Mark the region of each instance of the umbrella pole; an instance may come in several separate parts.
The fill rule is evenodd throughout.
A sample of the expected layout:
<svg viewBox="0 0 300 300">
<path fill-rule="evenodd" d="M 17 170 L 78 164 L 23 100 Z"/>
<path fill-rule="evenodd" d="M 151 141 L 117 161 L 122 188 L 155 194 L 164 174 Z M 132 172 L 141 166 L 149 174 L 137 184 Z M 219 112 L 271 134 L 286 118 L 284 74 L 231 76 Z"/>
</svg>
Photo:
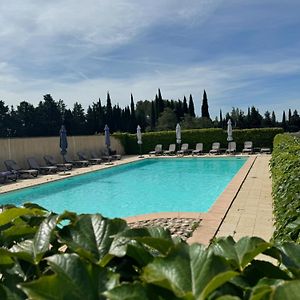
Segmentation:
<svg viewBox="0 0 300 300">
<path fill-rule="evenodd" d="M 139 144 L 140 154 L 139 158 L 143 158 L 142 151 L 142 146 L 143 145 Z"/>
</svg>

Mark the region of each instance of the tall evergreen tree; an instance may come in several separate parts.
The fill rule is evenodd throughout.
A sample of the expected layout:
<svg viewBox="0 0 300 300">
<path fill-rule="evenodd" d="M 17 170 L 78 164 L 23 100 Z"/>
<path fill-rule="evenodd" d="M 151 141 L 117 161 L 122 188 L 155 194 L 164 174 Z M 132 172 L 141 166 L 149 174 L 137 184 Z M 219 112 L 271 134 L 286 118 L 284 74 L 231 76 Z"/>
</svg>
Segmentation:
<svg viewBox="0 0 300 300">
<path fill-rule="evenodd" d="M 284 130 L 285 132 L 287 127 L 286 121 L 286 118 L 285 111 L 283 111 L 282 120 L 282 124 L 281 125 Z"/>
<path fill-rule="evenodd" d="M 219 127 L 222 128 L 223 128 L 223 120 L 222 111 L 220 108 L 219 120 L 220 118 L 219 123 Z"/>
<path fill-rule="evenodd" d="M 111 100 L 109 92 L 107 92 L 107 101 L 105 115 L 105 119 L 106 123 L 110 129 L 111 132 L 115 131 L 114 130 L 112 115 L 112 107 Z"/>
<path fill-rule="evenodd" d="M 189 100 L 189 104 L 188 108 L 189 114 L 191 117 L 195 117 L 195 113 L 194 102 L 191 94 L 190 93 Z"/>
<path fill-rule="evenodd" d="M 35 126 L 36 130 L 36 134 L 39 136 L 55 136 L 58 134 L 61 124 L 62 118 L 60 109 L 58 103 L 54 100 L 50 94 L 46 94 L 45 96 L 44 94 L 44 101 L 41 101 L 36 109 L 36 122 Z"/>
<path fill-rule="evenodd" d="M 276 125 L 276 116 L 274 111 L 272 111 L 271 119 L 272 127 L 275 127 Z"/>
<path fill-rule="evenodd" d="M 291 121 L 292 113 L 290 108 L 288 111 L 288 123 L 292 122 Z"/>
<path fill-rule="evenodd" d="M 187 100 L 185 96 L 184 95 L 183 104 L 183 114 L 187 114 L 188 113 L 188 109 Z"/>
<path fill-rule="evenodd" d="M 132 133 L 136 132 L 136 126 L 137 128 L 136 120 L 135 107 L 132 92 L 131 94 L 131 101 L 130 105 L 131 111 L 131 117 L 130 128 L 130 132 Z"/>
<path fill-rule="evenodd" d="M 208 103 L 206 91 L 204 90 L 202 103 L 201 110 L 201 116 L 210 119 L 210 117 L 208 107 Z"/>
<path fill-rule="evenodd" d="M 163 101 L 160 89 L 158 89 L 158 114 L 162 113 L 164 110 L 164 101 Z"/>
<path fill-rule="evenodd" d="M 156 121 L 155 105 L 154 101 L 152 101 L 151 104 L 151 121 L 150 126 L 151 130 L 154 130 L 155 129 Z"/>
<path fill-rule="evenodd" d="M 71 126 L 72 126 L 72 134 L 77 135 L 82 135 L 86 133 L 86 122 L 84 110 L 81 104 L 75 101 L 72 112 L 73 118 Z"/>
</svg>

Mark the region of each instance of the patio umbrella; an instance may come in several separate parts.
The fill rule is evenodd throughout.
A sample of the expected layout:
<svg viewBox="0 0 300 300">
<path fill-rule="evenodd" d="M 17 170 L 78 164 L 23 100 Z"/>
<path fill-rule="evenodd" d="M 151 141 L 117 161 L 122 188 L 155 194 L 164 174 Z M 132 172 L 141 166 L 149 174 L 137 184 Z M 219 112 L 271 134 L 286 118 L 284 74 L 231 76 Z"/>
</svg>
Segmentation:
<svg viewBox="0 0 300 300">
<path fill-rule="evenodd" d="M 67 137 L 67 133 L 64 125 L 62 125 L 59 133 L 60 135 L 60 143 L 61 153 L 63 160 L 63 162 L 65 162 L 64 155 L 68 154 L 67 153 L 68 144 Z M 70 175 L 70 172 L 66 173 L 66 169 L 64 166 L 63 173 L 60 173 L 60 175 Z"/>
<path fill-rule="evenodd" d="M 105 143 L 109 151 L 110 145 L 110 135 L 109 128 L 106 123 L 104 130 L 105 134 Z"/>
<path fill-rule="evenodd" d="M 179 124 L 179 122 L 176 127 L 176 143 L 180 145 L 181 141 L 181 128 Z"/>
<path fill-rule="evenodd" d="M 68 144 L 67 137 L 67 133 L 64 125 L 62 125 L 59 134 L 60 132 L 60 143 L 61 153 L 63 157 L 67 152 Z"/>
<path fill-rule="evenodd" d="M 232 128 L 231 119 L 229 119 L 227 123 L 227 136 L 228 134 L 227 139 L 227 141 L 233 141 L 232 132 Z"/>
<path fill-rule="evenodd" d="M 140 152 L 140 156 L 138 157 L 142 158 L 143 157 L 142 154 L 142 149 L 141 151 L 142 143 L 142 137 L 141 128 L 138 124 L 137 129 L 137 143 L 139 144 Z"/>
</svg>

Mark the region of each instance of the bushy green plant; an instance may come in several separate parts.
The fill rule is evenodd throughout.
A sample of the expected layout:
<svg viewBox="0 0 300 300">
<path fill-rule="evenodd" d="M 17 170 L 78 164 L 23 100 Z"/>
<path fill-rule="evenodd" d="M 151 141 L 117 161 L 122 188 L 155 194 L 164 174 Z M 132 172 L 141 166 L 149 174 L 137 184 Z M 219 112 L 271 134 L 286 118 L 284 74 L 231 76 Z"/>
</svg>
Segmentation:
<svg viewBox="0 0 300 300">
<path fill-rule="evenodd" d="M 23 207 L 5 206 L 0 216 L 0 299 L 33 299 L 37 300 L 80 299 L 189 299 L 298 299 L 300 292 L 300 245 L 293 243 L 273 244 L 256 237 L 246 237 L 236 242 L 230 237 L 218 239 L 207 248 L 199 244 L 189 245 L 177 239 L 173 239 L 168 231 L 158 228 L 142 228 L 130 229 L 123 219 L 107 219 L 98 214 L 83 214 L 79 215 L 69 212 L 58 214 L 52 213 L 34 204 L 24 204 Z M 267 261 L 257 260 L 257 255 L 263 253 L 274 259 L 276 264 Z"/>
<path fill-rule="evenodd" d="M 227 140 L 227 131 L 219 128 L 211 128 L 209 129 L 198 129 L 182 130 L 182 143 L 188 143 L 190 148 L 195 149 L 196 143 L 201 142 L 204 144 L 204 151 L 207 152 L 211 149 L 213 142 L 220 142 L 222 147 L 227 148 L 228 143 Z M 245 141 L 253 141 L 254 147 L 267 147 L 272 149 L 273 145 L 273 140 L 276 135 L 283 132 L 282 128 L 263 128 L 259 129 L 255 129 L 233 130 L 233 137 L 237 144 L 237 151 L 242 151 Z M 177 142 L 176 141 L 175 129 L 174 131 L 164 131 L 144 133 L 142 138 L 143 142 L 142 148 L 144 153 L 148 153 L 149 151 L 153 150 L 156 144 L 162 144 L 164 149 L 168 149 L 169 144 Z M 139 148 L 137 144 L 137 139 L 135 134 L 128 134 L 114 134 L 115 137 L 119 139 L 123 146 L 126 154 L 139 154 Z"/>
<path fill-rule="evenodd" d="M 274 203 L 274 207 L 275 225 L 276 229 L 274 233 L 274 240 L 287 241 L 291 240 L 300 243 L 300 139 L 287 134 L 280 134 L 274 138 L 274 149 L 272 154 L 272 158 L 270 162 L 272 178 L 272 192 Z"/>
</svg>

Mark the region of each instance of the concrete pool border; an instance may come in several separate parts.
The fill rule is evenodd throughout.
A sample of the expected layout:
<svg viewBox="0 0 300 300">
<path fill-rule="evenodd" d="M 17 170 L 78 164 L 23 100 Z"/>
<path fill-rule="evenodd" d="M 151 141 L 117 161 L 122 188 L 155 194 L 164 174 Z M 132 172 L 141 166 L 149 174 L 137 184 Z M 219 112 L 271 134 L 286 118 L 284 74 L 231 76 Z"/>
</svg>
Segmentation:
<svg viewBox="0 0 300 300">
<path fill-rule="evenodd" d="M 146 214 L 124 218 L 128 223 L 132 223 L 149 220 L 164 218 L 179 218 L 186 219 L 188 218 L 200 221 L 198 228 L 196 228 L 192 235 L 187 241 L 189 243 L 200 243 L 208 245 L 210 242 L 216 235 L 227 213 L 235 199 L 240 189 L 255 161 L 257 156 L 253 155 L 254 156 L 247 156 L 248 159 L 231 181 L 221 195 L 216 200 L 207 213 L 187 212 L 166 212 Z M 201 158 L 213 157 L 211 156 L 202 156 Z M 218 156 L 218 158 L 223 157 L 230 157 L 227 155 L 225 156 Z"/>
<path fill-rule="evenodd" d="M 249 172 L 256 159 L 256 155 L 251 156 L 246 156 L 248 159 L 239 171 L 234 177 L 223 192 L 218 198 L 207 213 L 189 212 L 165 212 L 140 215 L 124 218 L 129 223 L 133 223 L 147 220 L 151 220 L 161 218 L 173 218 L 192 219 L 200 221 L 200 225 L 195 230 L 192 235 L 188 240 L 189 244 L 196 242 L 208 245 L 211 239 L 215 237 L 225 217 Z M 149 158 L 148 156 L 142 159 L 135 156 L 128 156 L 119 161 L 115 161 L 113 165 L 94 165 L 86 168 L 74 169 L 69 176 L 63 177 L 57 174 L 43 176 L 39 178 L 21 180 L 18 182 L 1 186 L 0 194 L 34 186 L 80 175 L 116 166 L 143 160 Z M 208 158 L 233 157 L 227 155 L 213 156 L 205 155 L 198 158 Z M 238 157 L 246 157 L 244 156 L 235 156 Z"/>
</svg>

